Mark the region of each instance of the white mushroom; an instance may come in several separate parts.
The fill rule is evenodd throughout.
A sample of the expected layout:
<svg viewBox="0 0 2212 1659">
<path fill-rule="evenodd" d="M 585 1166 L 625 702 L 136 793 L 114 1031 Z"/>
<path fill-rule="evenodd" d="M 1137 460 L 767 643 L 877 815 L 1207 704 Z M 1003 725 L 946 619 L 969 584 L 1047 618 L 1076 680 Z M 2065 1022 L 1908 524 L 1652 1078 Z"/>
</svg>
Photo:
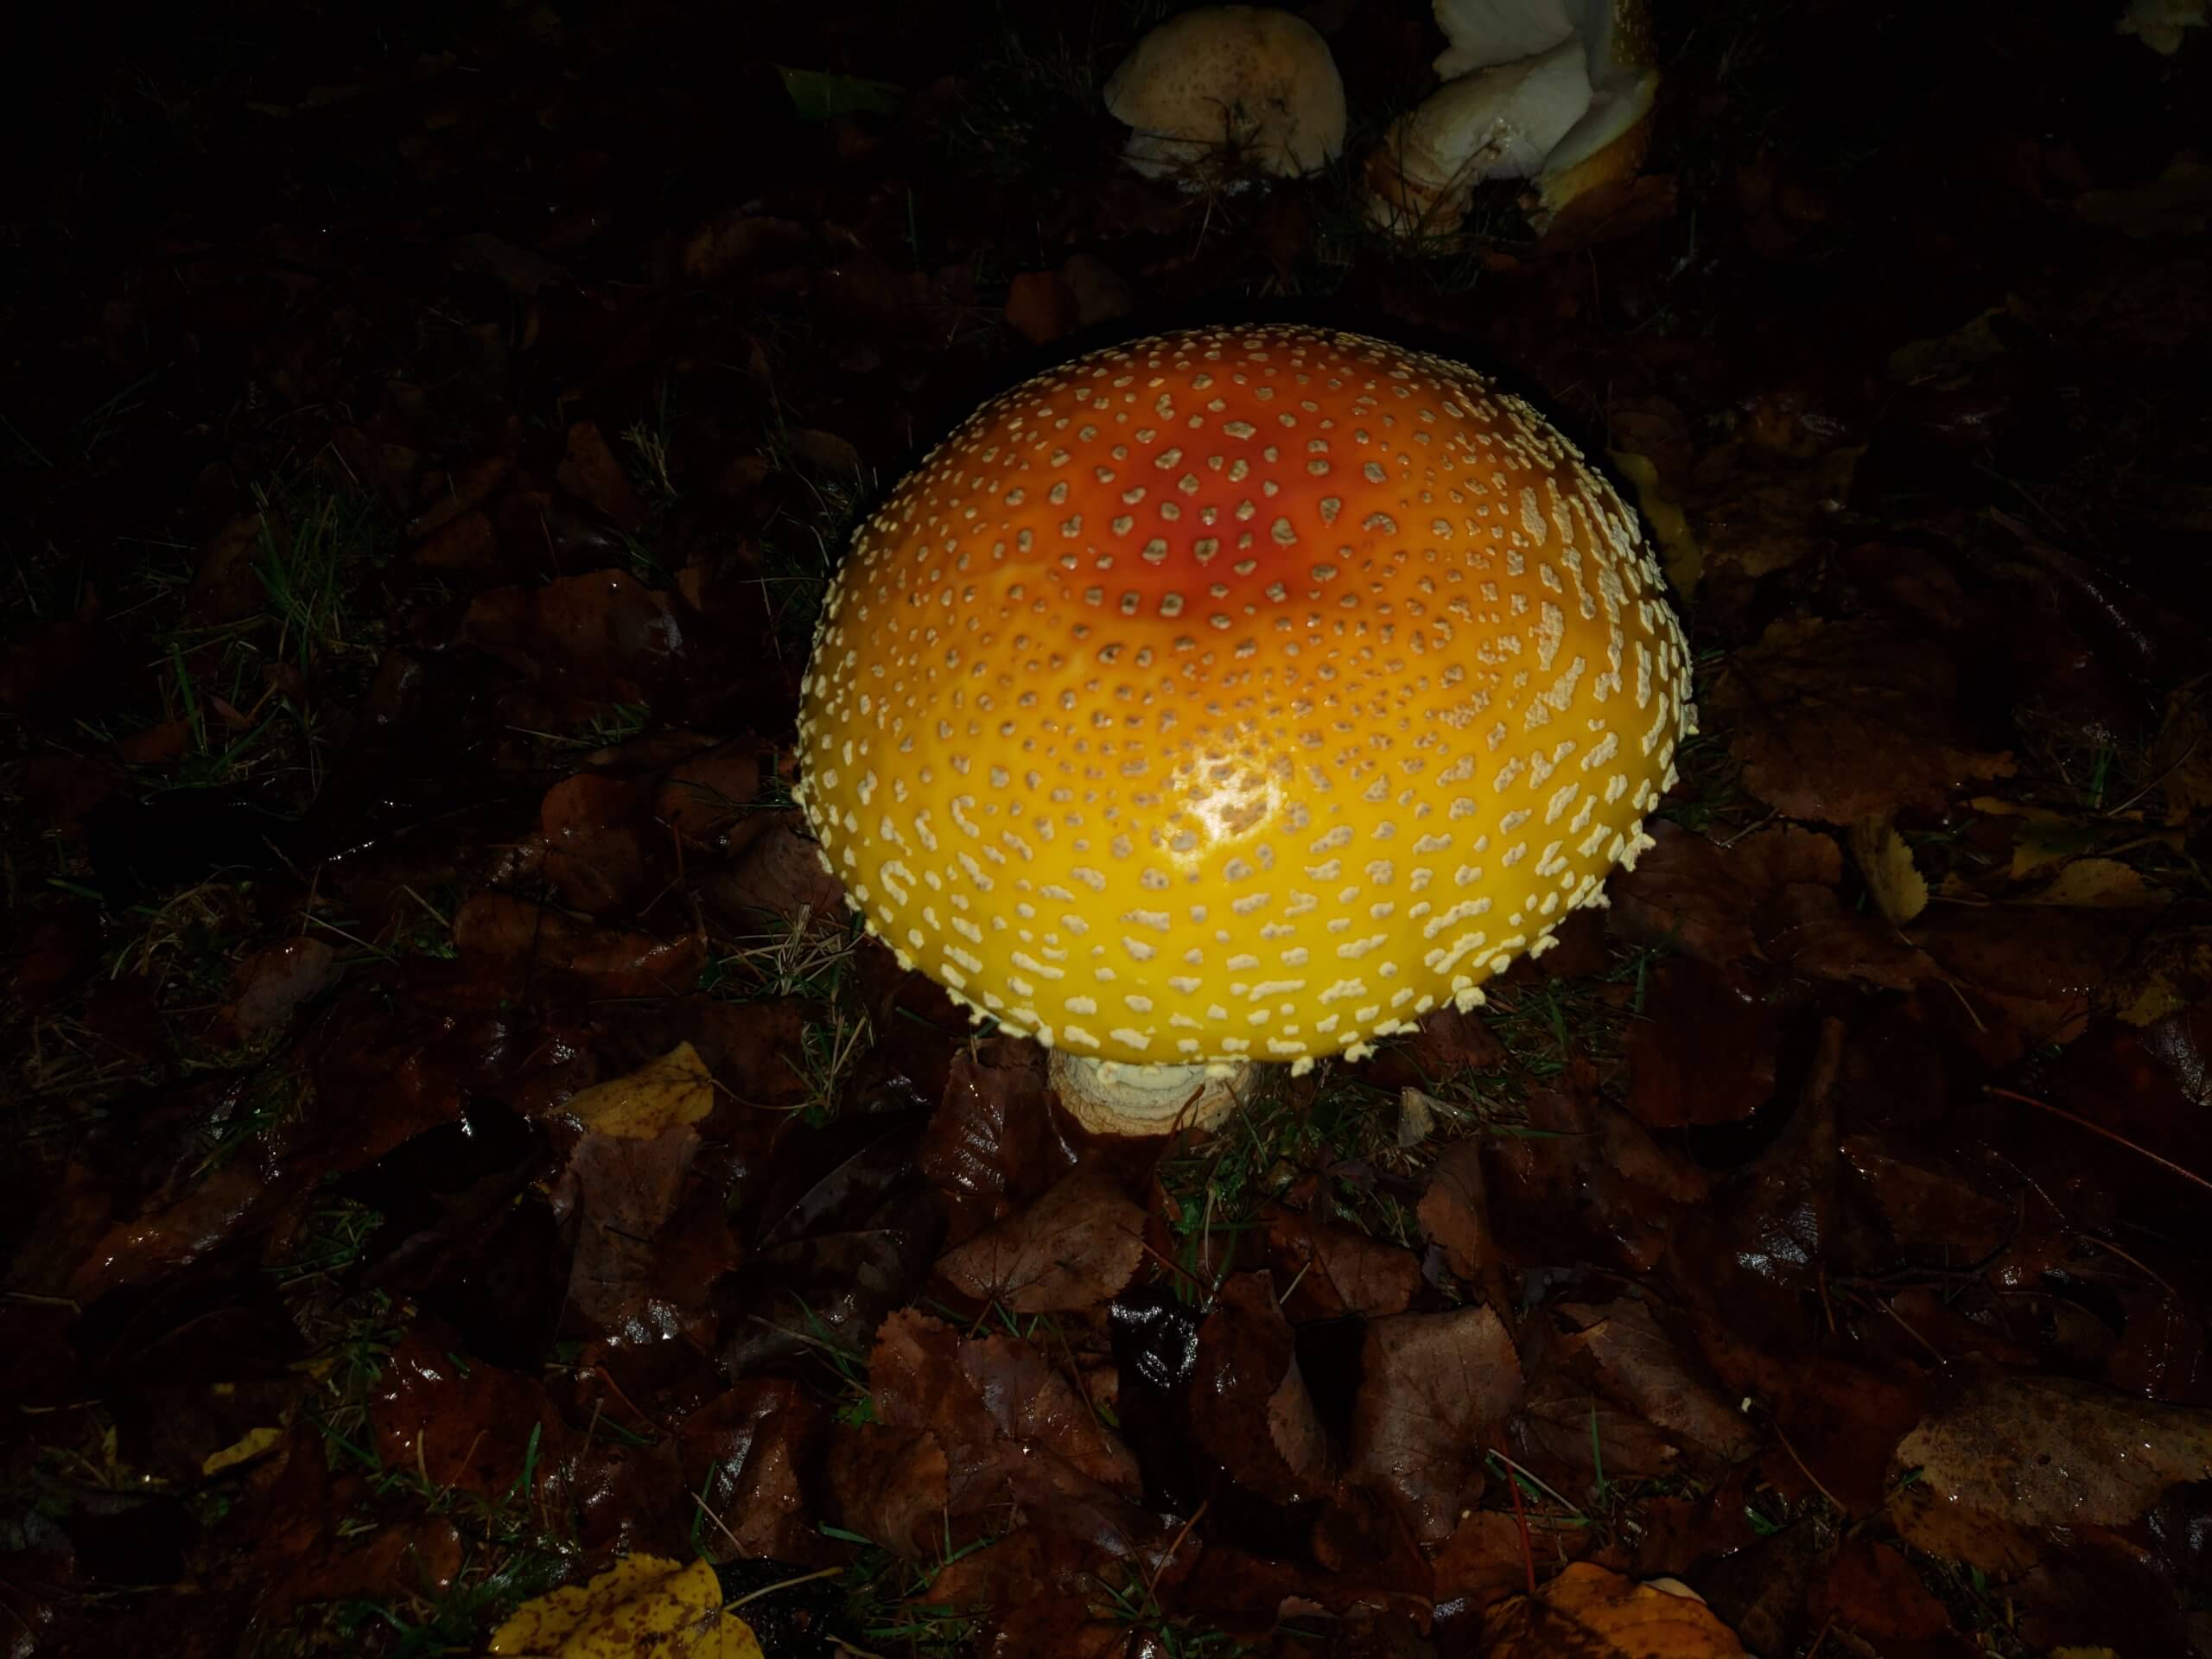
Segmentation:
<svg viewBox="0 0 2212 1659">
<path fill-rule="evenodd" d="M 2207 26 L 2206 0 L 2131 0 L 2117 27 L 2120 32 L 2136 35 L 2148 47 L 2164 55 L 2172 55 L 2181 48 L 2187 29 Z"/>
<path fill-rule="evenodd" d="M 1537 55 L 1479 70 L 1446 83 L 1438 92 L 1395 122 L 1367 166 L 1370 217 L 1385 228 L 1441 233 L 1458 228 L 1475 184 L 1490 178 L 1526 179 L 1537 174 L 1554 149 L 1582 120 L 1591 106 L 1592 93 L 1582 43 L 1570 37 Z"/>
<path fill-rule="evenodd" d="M 1130 167 L 1149 177 L 1176 177 L 1195 189 L 1255 170 L 1279 176 L 1294 176 L 1320 169 L 1341 152 L 1347 118 L 1342 81 L 1325 41 L 1311 25 L 1292 13 L 1265 8 L 1230 4 L 1182 12 L 1149 32 L 1116 71 L 1103 91 L 1107 110 L 1134 130 L 1122 152 Z"/>
<path fill-rule="evenodd" d="M 1642 0 L 1433 0 L 1435 16 L 1450 44 L 1434 62 L 1446 85 L 1394 124 L 1366 168 L 1370 218 L 1400 233 L 1456 230 L 1476 185 L 1492 178 L 1535 178 L 1541 221 L 1586 190 L 1632 173 L 1640 160 L 1659 74 L 1652 67 Z"/>
<path fill-rule="evenodd" d="M 1439 76 L 1448 81 L 1472 73 L 1544 54 L 1582 30 L 1588 0 L 1434 0 L 1433 14 L 1449 44 L 1433 64 Z"/>
</svg>

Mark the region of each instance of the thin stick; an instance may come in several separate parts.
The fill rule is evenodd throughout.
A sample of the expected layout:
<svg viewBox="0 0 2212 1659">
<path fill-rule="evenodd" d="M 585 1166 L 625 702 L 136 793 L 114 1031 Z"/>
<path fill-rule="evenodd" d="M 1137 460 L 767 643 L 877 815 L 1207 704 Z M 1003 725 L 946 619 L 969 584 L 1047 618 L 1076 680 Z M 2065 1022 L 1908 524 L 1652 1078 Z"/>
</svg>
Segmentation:
<svg viewBox="0 0 2212 1659">
<path fill-rule="evenodd" d="M 729 1613 L 753 1600 L 809 1582 L 840 1574 L 846 1569 L 842 1567 L 832 1567 L 763 1586 L 725 1605 L 720 1611 L 724 1613 Z"/>
<path fill-rule="evenodd" d="M 1508 1484 L 1512 1497 L 1514 1514 L 1522 1550 L 1529 1596 L 1534 1597 L 1538 1593 L 1538 1584 L 1533 1556 L 1532 1542 L 1519 1481 L 1512 1478 L 1510 1471 Z M 1503 1458 L 1503 1452 L 1494 1450 L 1492 1455 Z"/>
<path fill-rule="evenodd" d="M 1585 1512 L 1577 1505 L 1557 1491 L 1533 1472 L 1501 1450 L 1493 1449 L 1489 1454 L 1495 1457 L 1510 1471 L 1518 1474 L 1559 1504 L 1570 1515 L 1582 1516 Z"/>
<path fill-rule="evenodd" d="M 2133 1152 L 2200 1187 L 2212 1192 L 2212 1181 L 2177 1162 L 2106 1128 L 2038 1098 L 1992 1084 L 1985 1084 L 1984 1092 L 1993 1096 L 2032 1106 L 2069 1122 L 2080 1128 Z"/>
<path fill-rule="evenodd" d="M 1849 1516 L 1850 1510 L 1838 1501 L 1813 1472 L 1788 1439 L 1772 1410 L 1763 1407 L 1763 1411 L 1777 1441 L 1819 1494 L 1834 1508 L 1839 1516 Z"/>
<path fill-rule="evenodd" d="M 1158 1565 L 1146 1578 L 1147 1597 L 1156 1599 L 1156 1587 L 1159 1578 L 1210 1505 L 1211 1498 L 1204 1499 L 1185 1522 L 1160 1559 Z"/>
<path fill-rule="evenodd" d="M 700 1510 L 730 1541 L 742 1554 L 745 1545 L 698 1493 L 693 1493 L 693 1501 Z"/>
</svg>

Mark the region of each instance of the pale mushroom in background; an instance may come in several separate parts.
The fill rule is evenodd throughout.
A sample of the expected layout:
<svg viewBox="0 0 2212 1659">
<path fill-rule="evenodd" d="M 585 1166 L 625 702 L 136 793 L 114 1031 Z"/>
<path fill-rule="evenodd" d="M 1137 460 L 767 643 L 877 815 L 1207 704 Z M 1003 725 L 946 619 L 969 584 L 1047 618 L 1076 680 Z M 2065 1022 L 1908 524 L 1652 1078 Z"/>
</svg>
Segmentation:
<svg viewBox="0 0 2212 1659">
<path fill-rule="evenodd" d="M 2120 32 L 2138 36 L 2148 47 L 2164 55 L 2172 55 L 2180 49 L 2188 29 L 2207 26 L 2206 0 L 2131 0 L 2117 27 Z"/>
<path fill-rule="evenodd" d="M 1342 81 L 1325 41 L 1310 24 L 1290 12 L 1232 4 L 1187 11 L 1165 22 L 1144 36 L 1105 85 L 1107 111 L 1134 130 L 1122 152 L 1130 167 L 1148 177 L 1179 177 L 1188 188 L 1200 188 L 1256 170 L 1278 176 L 1296 176 L 1319 169 L 1341 153 L 1347 119 Z"/>
<path fill-rule="evenodd" d="M 1471 73 L 1452 81 L 1395 123 L 1366 165 L 1370 217 L 1384 228 L 1443 233 L 1458 229 L 1475 184 L 1492 178 L 1526 179 L 1538 173 L 1556 145 L 1582 120 L 1592 103 L 1585 54 L 1580 40 L 1567 37 L 1541 54 Z"/>
<path fill-rule="evenodd" d="M 1449 44 L 1433 63 L 1436 73 L 1447 82 L 1470 73 L 1542 54 L 1582 30 L 1587 0 L 1433 0 L 1433 14 Z"/>
<path fill-rule="evenodd" d="M 830 592 L 801 693 L 798 800 L 867 929 L 972 1011 L 1047 1046 L 1061 1101 L 1095 1132 L 1153 1134 L 1225 1115 L 1261 1062 L 1305 1071 L 1326 1055 L 1357 1060 L 1442 1004 L 1474 1007 L 1488 978 L 1551 943 L 1554 928 L 1649 844 L 1643 821 L 1674 780 L 1676 745 L 1693 728 L 1688 651 L 1633 510 L 1536 411 L 1461 364 L 1357 334 L 1281 325 L 1183 331 L 1090 353 L 988 402 L 907 477 L 860 531 Z"/>
<path fill-rule="evenodd" d="M 1433 0 L 1434 16 L 1449 44 L 1434 61 L 1446 85 L 1395 124 L 1366 165 L 1370 217 L 1401 234 L 1444 232 L 1458 228 L 1476 186 L 1491 178 L 1535 178 L 1540 227 L 1576 197 L 1599 185 L 1632 175 L 1642 159 L 1659 76 L 1652 66 L 1643 0 Z M 1577 59 L 1580 74 L 1570 74 L 1566 65 Z"/>
</svg>

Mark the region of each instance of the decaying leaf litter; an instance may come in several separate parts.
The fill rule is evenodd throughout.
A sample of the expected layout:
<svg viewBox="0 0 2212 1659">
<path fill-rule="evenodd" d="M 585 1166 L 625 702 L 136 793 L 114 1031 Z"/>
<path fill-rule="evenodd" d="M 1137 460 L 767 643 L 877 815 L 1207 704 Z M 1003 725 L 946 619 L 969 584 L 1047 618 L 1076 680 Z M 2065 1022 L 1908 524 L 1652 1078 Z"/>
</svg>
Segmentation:
<svg viewBox="0 0 2212 1659">
<path fill-rule="evenodd" d="M 1358 156 L 1434 87 L 1433 23 L 1413 6 L 1314 8 L 1347 92 L 1346 161 L 1312 178 L 1191 193 L 1128 173 L 1099 92 L 1148 10 L 531 10 L 361 20 L 254 11 L 252 55 L 194 35 L 81 54 L 40 106 L 80 160 L 29 185 L 7 238 L 8 741 L 10 1073 L 0 1299 L 0 1597 L 12 1652 L 524 1651 L 651 1627 L 783 1653 L 2193 1652 L 2206 1638 L 2212 1388 L 2206 1359 L 2212 704 L 2203 671 L 2208 250 L 2189 112 L 2206 96 L 2202 32 L 2163 55 L 2104 16 L 1737 5 L 1655 19 L 1665 81 L 1640 180 L 1537 235 L 1507 182 L 1484 186 L 1455 238 L 1384 235 L 1361 210 Z M 1373 1058 L 1281 1084 L 1209 1138 L 1096 1143 L 1053 1110 L 1033 1048 L 982 1032 L 849 925 L 791 806 L 791 723 L 814 609 L 849 525 L 918 450 L 992 390 L 1116 329 L 1291 315 L 1415 339 L 1512 378 L 1638 494 L 1699 652 L 1701 724 L 1649 854 L 1553 952 Z"/>
</svg>

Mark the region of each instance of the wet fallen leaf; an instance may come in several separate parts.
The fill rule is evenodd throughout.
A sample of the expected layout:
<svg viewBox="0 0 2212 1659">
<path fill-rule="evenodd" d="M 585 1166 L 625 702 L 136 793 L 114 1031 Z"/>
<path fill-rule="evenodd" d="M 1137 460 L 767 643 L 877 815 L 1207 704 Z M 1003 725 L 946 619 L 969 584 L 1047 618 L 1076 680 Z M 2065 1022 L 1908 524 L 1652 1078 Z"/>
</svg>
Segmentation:
<svg viewBox="0 0 2212 1659">
<path fill-rule="evenodd" d="M 980 1300 L 995 1300 L 1016 1313 L 1031 1314 L 1075 1310 L 1109 1300 L 1128 1282 L 1144 1256 L 1144 1211 L 1124 1196 L 1103 1168 L 1094 1165 L 1074 1171 L 1027 1206 L 967 1242 L 939 1261 L 938 1270 L 963 1292 Z"/>
<path fill-rule="evenodd" d="M 1826 523 L 1848 499 L 1863 447 L 1846 448 L 1807 457 L 1782 454 L 1758 442 L 1741 441 L 1718 448 L 1700 459 L 1691 479 L 1687 511 L 1701 549 L 1700 569 L 1708 572 L 1723 564 L 1754 579 L 1792 566 L 1827 544 L 1831 533 Z"/>
<path fill-rule="evenodd" d="M 2061 1376 L 1995 1373 L 1969 1382 L 1959 1398 L 1930 1415 L 1900 1442 L 1891 1464 L 1894 1481 L 1917 1471 L 1892 1505 L 1898 1532 L 1908 1542 L 1935 1555 L 1995 1571 L 2022 1571 L 2037 1560 L 2043 1535 L 2054 1529 L 2133 1526 L 2174 1484 L 2212 1478 L 2212 1408 L 2158 1403 Z"/>
<path fill-rule="evenodd" d="M 1748 1116 L 1771 1098 L 1776 1084 L 1783 1010 L 1769 998 L 1740 992 L 1721 970 L 1694 957 L 1663 961 L 1649 974 L 1638 1018 L 1630 1026 L 1625 1048 L 1630 1084 L 1624 1104 L 1630 1116 L 1649 1129 L 1738 1122 Z"/>
<path fill-rule="evenodd" d="M 1594 1085 L 1586 1072 L 1569 1072 L 1567 1087 L 1541 1090 L 1529 1097 L 1526 1126 L 1510 1126 L 1478 1139 L 1482 1179 L 1479 1208 L 1474 1213 L 1503 1261 L 1525 1268 L 1581 1259 L 1613 1262 L 1636 1273 L 1647 1270 L 1663 1251 L 1676 1224 L 1706 1198 L 1710 1186 L 1705 1173 L 1679 1153 L 1661 1144 L 1621 1108 L 1592 1097 Z"/>
<path fill-rule="evenodd" d="M 685 1040 L 666 1054 L 629 1074 L 591 1087 L 569 1098 L 563 1109 L 589 1133 L 620 1140 L 652 1140 L 680 1127 L 696 1123 L 712 1111 L 716 1096 L 710 1072 L 692 1044 Z"/>
<path fill-rule="evenodd" d="M 1970 782 L 2011 775 L 2011 755 L 1982 747 L 1961 710 L 1956 671 L 1937 645 L 1902 638 L 1869 622 L 1790 619 L 1771 624 L 1757 645 L 1732 657 L 1711 696 L 1714 711 L 1735 726 L 1731 747 L 1744 763 L 1745 786 L 1787 816 L 1841 823 L 1908 804 L 1936 809 Z"/>
<path fill-rule="evenodd" d="M 1027 1522 L 1099 1567 L 1110 1561 L 1156 1562 L 1172 1539 L 1174 1529 L 1136 1505 L 1142 1484 L 1134 1458 L 1075 1384 L 1030 1343 L 1004 1336 L 963 1340 L 950 1325 L 909 1309 L 887 1319 L 868 1361 L 870 1390 L 877 1422 L 911 1438 L 926 1431 L 943 1450 L 947 1474 L 944 1510 L 957 1523 L 1018 1507 Z"/>
<path fill-rule="evenodd" d="M 1834 838 L 1796 825 L 1770 827 L 1726 846 L 1663 819 L 1650 828 L 1656 844 L 1641 856 L 1635 870 L 1616 878 L 1611 887 L 1610 923 L 1638 944 L 1666 944 L 1724 969 L 1761 954 L 1752 919 L 1759 904 L 1790 886 L 1834 887 L 1842 877 L 1842 853 Z"/>
<path fill-rule="evenodd" d="M 499 1627 L 488 1642 L 489 1653 L 524 1659 L 761 1659 L 762 1650 L 749 1624 L 723 1608 L 722 1591 L 711 1564 L 701 1559 L 686 1566 L 665 1558 L 633 1554 L 581 1586 L 567 1586 L 526 1603 Z"/>
<path fill-rule="evenodd" d="M 939 1554 L 950 1488 L 950 1468 L 944 1451 L 931 1431 L 873 1423 L 842 1427 L 833 1440 L 823 1476 L 836 1499 L 842 1525 L 899 1557 L 917 1561 L 933 1560 Z"/>
<path fill-rule="evenodd" d="M 585 421 L 571 426 L 567 434 L 566 452 L 556 475 L 561 487 L 582 500 L 625 532 L 636 530 L 645 518 L 645 509 L 626 472 L 595 424 Z"/>
<path fill-rule="evenodd" d="M 1320 1491 L 1326 1477 L 1327 1438 L 1296 1361 L 1290 1327 L 1278 1306 L 1268 1273 L 1233 1274 L 1224 1282 L 1198 1336 L 1198 1354 L 1187 1395 L 1193 1428 L 1206 1452 L 1221 1462 L 1234 1479 L 1276 1502 L 1292 1503 Z"/>
<path fill-rule="evenodd" d="M 230 1023 L 242 1038 L 251 1039 L 283 1027 L 302 1003 L 313 1000 L 336 982 L 340 970 L 336 950 L 322 940 L 297 937 L 264 949 L 241 963 L 236 974 L 237 995 L 225 1011 Z"/>
<path fill-rule="evenodd" d="M 1483 1493 L 1483 1463 L 1520 1395 L 1522 1377 L 1510 1338 L 1497 1313 L 1485 1306 L 1444 1313 L 1404 1313 L 1376 1320 L 1369 1325 L 1363 1358 L 1363 1377 L 1354 1402 L 1349 1478 L 1378 1487 L 1394 1501 L 1424 1545 L 1440 1545 Z"/>
<path fill-rule="evenodd" d="M 1808 1600 L 1811 1615 L 1870 1642 L 1918 1642 L 1948 1635 L 1953 1629 L 1948 1611 L 1898 1549 L 1860 1538 L 1846 1541 L 1823 1566 Z"/>
<path fill-rule="evenodd" d="M 1052 272 L 1031 271 L 1017 274 L 1011 281 L 1005 308 L 1006 320 L 1014 329 L 1033 346 L 1045 346 L 1076 331 L 1081 321 L 1079 305 L 1074 292 Z"/>
<path fill-rule="evenodd" d="M 1349 1313 L 1375 1318 L 1404 1312 L 1421 1286 L 1420 1262 L 1414 1253 L 1377 1240 L 1359 1229 L 1340 1223 L 1317 1223 L 1306 1216 L 1272 1205 L 1266 1212 L 1268 1240 L 1278 1283 L 1284 1285 L 1283 1306 L 1295 1323 L 1312 1319 L 1335 1319 Z"/>
<path fill-rule="evenodd" d="M 1738 1659 L 1745 1651 L 1737 1637 L 1700 1598 L 1679 1587 L 1662 1588 L 1636 1582 L 1590 1563 L 1572 1563 L 1534 1596 L 1520 1596 L 1495 1607 L 1485 1623 L 1482 1659 L 1549 1659 L 1550 1655 L 1615 1656 L 1617 1659 Z"/>
<path fill-rule="evenodd" d="M 1737 1404 L 1716 1386 L 1703 1366 L 1662 1330 L 1647 1302 L 1624 1299 L 1601 1305 L 1562 1303 L 1552 1309 L 1554 1318 L 1571 1328 L 1556 1344 L 1565 1363 L 1586 1363 L 1595 1382 L 1605 1393 L 1702 1457 L 1720 1461 L 1738 1461 L 1756 1449 L 1759 1440 Z"/>
</svg>

